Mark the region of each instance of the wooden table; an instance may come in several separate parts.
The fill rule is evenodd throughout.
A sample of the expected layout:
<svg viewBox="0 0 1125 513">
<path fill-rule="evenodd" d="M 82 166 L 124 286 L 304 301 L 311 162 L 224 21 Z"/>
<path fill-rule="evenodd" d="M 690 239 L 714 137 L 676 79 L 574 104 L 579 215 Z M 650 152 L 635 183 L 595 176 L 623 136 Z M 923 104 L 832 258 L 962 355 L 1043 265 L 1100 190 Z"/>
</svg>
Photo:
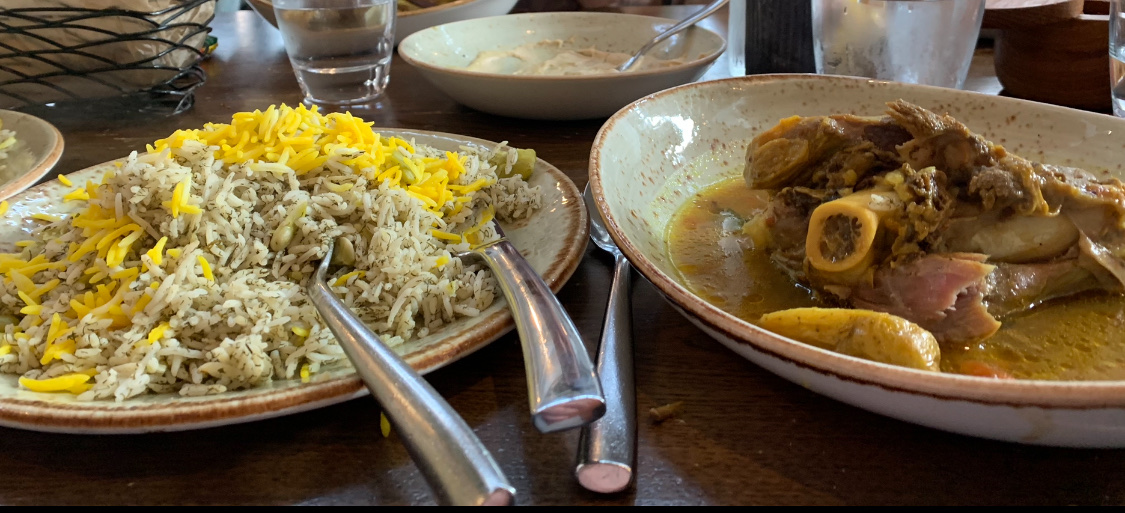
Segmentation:
<svg viewBox="0 0 1125 513">
<path fill-rule="evenodd" d="M 738 357 L 689 324 L 644 280 L 638 278 L 633 292 L 638 410 L 683 400 L 683 414 L 659 425 L 641 418 L 637 483 L 628 492 L 607 496 L 586 492 L 572 477 L 577 432 L 542 435 L 529 423 L 523 365 L 518 338 L 512 333 L 468 357 L 427 377 L 477 432 L 518 491 L 518 505 L 992 505 L 1121 504 L 1125 499 L 1125 451 L 1053 449 L 974 439 L 901 422 L 830 400 L 782 379 Z M 188 432 L 119 436 L 59 435 L 0 428 L 0 503 L 9 505 L 228 504 L 433 504 L 429 490 L 395 434 L 385 439 L 378 433 L 379 409 L 369 397 L 272 420 Z M 37 110 L 64 131 L 67 147 L 57 171 L 68 172 L 121 156 L 179 128 L 228 119 L 234 112 L 299 101 L 298 89 L 276 31 L 249 11 L 219 16 L 212 25 L 220 46 L 206 65 L 210 80 L 198 90 L 195 107 L 183 115 L 142 119 L 131 115 L 94 116 Z M 589 149 L 602 121 L 532 122 L 488 116 L 460 106 L 429 85 L 410 66 L 395 57 L 388 99 L 378 109 L 357 112 L 377 125 L 454 132 L 536 149 L 541 157 L 565 171 L 580 189 L 586 184 Z M 609 263 L 590 249 L 590 255 L 558 295 L 591 345 L 599 336 L 608 287 Z"/>
</svg>

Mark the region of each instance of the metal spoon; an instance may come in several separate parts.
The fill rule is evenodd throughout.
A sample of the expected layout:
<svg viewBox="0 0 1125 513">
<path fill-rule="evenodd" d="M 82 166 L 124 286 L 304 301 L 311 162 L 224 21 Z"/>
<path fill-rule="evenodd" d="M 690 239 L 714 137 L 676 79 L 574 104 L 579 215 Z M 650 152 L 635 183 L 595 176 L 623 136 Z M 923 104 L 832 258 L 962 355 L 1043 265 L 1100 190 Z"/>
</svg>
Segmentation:
<svg viewBox="0 0 1125 513">
<path fill-rule="evenodd" d="M 583 194 L 591 222 L 590 237 L 598 247 L 614 256 L 615 266 L 598 355 L 597 367 L 606 399 L 606 414 L 599 420 L 583 429 L 579 439 L 578 463 L 575 472 L 577 479 L 583 487 L 595 492 L 612 493 L 625 489 L 632 480 L 635 461 L 636 417 L 635 392 L 631 335 L 631 311 L 629 298 L 631 265 L 607 233 L 588 184 Z"/>
<path fill-rule="evenodd" d="M 545 433 L 575 428 L 597 420 L 605 413 L 605 402 L 599 381 L 580 334 L 567 313 L 551 290 L 515 247 L 507 239 L 498 222 L 494 223 L 499 239 L 457 255 L 461 257 L 473 255 L 482 258 L 492 270 L 509 304 L 520 338 L 528 381 L 530 406 L 533 422 L 537 429 Z"/>
<path fill-rule="evenodd" d="M 357 373 L 384 409 L 411 456 L 433 490 L 439 503 L 443 505 L 511 505 L 515 491 L 490 454 L 471 429 L 449 404 L 408 364 L 386 345 L 333 293 L 325 279 L 335 244 L 330 244 L 326 254 L 310 281 L 307 292 L 311 301 L 346 353 Z"/>
<path fill-rule="evenodd" d="M 617 71 L 622 72 L 627 70 L 637 63 L 642 56 L 658 44 L 688 27 L 707 17 L 729 2 L 729 0 L 716 0 L 706 5 L 704 8 L 659 34 L 646 44 L 629 59 L 617 67 Z"/>
</svg>

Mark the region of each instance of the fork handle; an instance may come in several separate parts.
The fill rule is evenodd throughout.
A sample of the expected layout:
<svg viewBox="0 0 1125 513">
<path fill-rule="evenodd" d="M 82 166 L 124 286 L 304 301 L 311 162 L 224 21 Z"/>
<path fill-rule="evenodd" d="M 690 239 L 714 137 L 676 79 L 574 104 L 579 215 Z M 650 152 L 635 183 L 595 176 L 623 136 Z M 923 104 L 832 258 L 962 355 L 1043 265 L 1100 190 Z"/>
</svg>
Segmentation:
<svg viewBox="0 0 1125 513">
<path fill-rule="evenodd" d="M 580 484 L 589 490 L 601 493 L 614 493 L 625 489 L 632 480 L 635 465 L 637 428 L 630 296 L 631 264 L 619 251 L 615 253 L 615 266 L 598 353 L 597 367 L 607 402 L 606 414 L 599 420 L 583 428 L 579 438 L 578 464 L 574 472 Z"/>
<path fill-rule="evenodd" d="M 576 327 L 552 291 L 513 245 L 505 239 L 472 251 L 482 257 L 493 271 L 510 306 L 520 337 L 529 389 L 529 399 L 533 423 L 539 431 L 546 433 L 578 427 L 597 420 L 605 413 L 605 402 L 598 379 L 586 348 Z"/>
<path fill-rule="evenodd" d="M 387 346 L 339 300 L 323 280 L 317 280 L 309 289 L 310 299 L 346 353 L 360 377 L 384 409 L 414 461 L 435 493 L 438 503 L 444 505 L 510 505 L 515 492 L 488 451 L 465 422 L 431 385 L 397 354 Z"/>
</svg>

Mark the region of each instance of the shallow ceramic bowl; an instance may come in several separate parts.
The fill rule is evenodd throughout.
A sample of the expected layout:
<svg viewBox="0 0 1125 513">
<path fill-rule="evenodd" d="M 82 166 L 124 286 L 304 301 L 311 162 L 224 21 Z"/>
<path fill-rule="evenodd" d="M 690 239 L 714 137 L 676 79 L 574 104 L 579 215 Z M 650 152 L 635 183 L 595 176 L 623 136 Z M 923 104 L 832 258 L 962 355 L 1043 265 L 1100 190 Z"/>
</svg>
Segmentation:
<svg viewBox="0 0 1125 513">
<path fill-rule="evenodd" d="M 1041 445 L 1093 447 L 1125 447 L 1125 382 L 1002 380 L 921 371 L 877 363 L 831 352 L 775 335 L 729 314 L 698 297 L 681 285 L 665 251 L 665 227 L 678 206 L 703 187 L 742 172 L 748 140 L 785 117 L 847 113 L 882 116 L 886 102 L 901 98 L 938 112 L 948 112 L 972 129 L 1017 154 L 1034 160 L 1086 168 L 1125 177 L 1121 156 L 1125 151 L 1125 119 L 1014 99 L 948 89 L 839 77 L 796 75 L 762 75 L 684 85 L 645 98 L 612 116 L 598 132 L 590 158 L 590 182 L 601 213 L 613 238 L 631 261 L 689 320 L 731 350 L 773 372 L 811 390 L 871 411 L 922 425 L 973 436 Z"/>
<path fill-rule="evenodd" d="M 53 125 L 37 117 L 14 111 L 0 110 L 0 121 L 3 129 L 14 131 L 17 142 L 8 151 L 8 157 L 5 162 L 0 163 L 6 165 L 13 174 L 8 178 L 0 178 L 0 200 L 4 200 L 34 184 L 52 170 L 61 157 L 64 146 L 63 136 Z"/>
<path fill-rule="evenodd" d="M 663 18 L 606 12 L 549 12 L 508 15 L 450 23 L 419 32 L 403 40 L 398 49 L 400 55 L 438 88 L 460 103 L 477 110 L 497 115 L 540 120 L 569 120 L 607 117 L 631 102 L 648 94 L 697 80 L 726 48 L 723 36 L 699 27 L 691 27 L 653 49 L 649 55 L 666 59 L 683 58 L 686 62 L 665 68 L 623 73 L 571 76 L 531 76 L 469 71 L 464 69 L 481 51 L 510 49 L 547 40 L 563 40 L 573 49 L 593 47 L 604 51 L 632 54 L 659 33 L 678 21 Z"/>
<path fill-rule="evenodd" d="M 455 21 L 506 14 L 514 7 L 518 0 L 455 0 L 455 1 L 429 8 L 411 11 L 405 11 L 397 13 L 395 32 L 395 38 L 396 44 L 411 34 L 420 30 L 434 26 Z M 277 23 L 271 0 L 247 0 L 250 7 L 254 10 L 276 28 Z"/>
</svg>

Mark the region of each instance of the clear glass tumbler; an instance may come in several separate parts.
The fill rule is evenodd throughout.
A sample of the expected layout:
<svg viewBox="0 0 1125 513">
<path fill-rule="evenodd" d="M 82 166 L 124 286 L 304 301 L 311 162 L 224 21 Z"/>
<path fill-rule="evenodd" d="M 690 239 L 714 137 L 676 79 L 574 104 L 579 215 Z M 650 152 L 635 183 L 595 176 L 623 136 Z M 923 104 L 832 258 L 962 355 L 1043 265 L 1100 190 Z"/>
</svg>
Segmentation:
<svg viewBox="0 0 1125 513">
<path fill-rule="evenodd" d="M 1125 117 L 1125 13 L 1123 13 L 1123 4 L 1125 0 L 1111 0 L 1110 7 L 1109 30 L 1109 54 L 1112 103 L 1113 113 L 1119 117 Z"/>
<path fill-rule="evenodd" d="M 987 0 L 812 0 L 814 48 L 817 72 L 823 74 L 844 75 L 955 88 L 961 88 L 967 76 L 979 35 Z"/>
<path fill-rule="evenodd" d="M 273 0 L 276 17 L 286 50 L 307 104 L 340 105 L 344 106 L 372 103 L 381 97 L 388 83 L 394 43 L 394 33 L 397 5 L 396 0 Z"/>
</svg>

